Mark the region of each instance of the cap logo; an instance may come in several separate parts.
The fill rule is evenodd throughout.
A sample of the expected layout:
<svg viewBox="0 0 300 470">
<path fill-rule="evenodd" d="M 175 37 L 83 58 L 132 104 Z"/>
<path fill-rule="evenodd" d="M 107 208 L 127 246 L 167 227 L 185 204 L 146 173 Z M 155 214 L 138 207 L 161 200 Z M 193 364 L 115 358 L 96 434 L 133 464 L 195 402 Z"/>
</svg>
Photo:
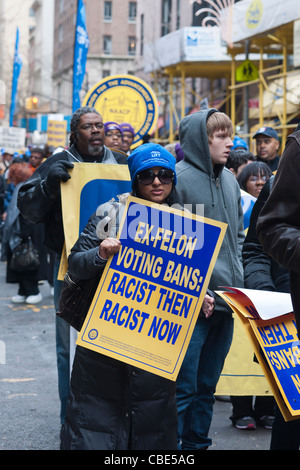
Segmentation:
<svg viewBox="0 0 300 470">
<path fill-rule="evenodd" d="M 152 158 L 159 158 L 161 155 L 162 154 L 158 151 L 151 151 L 151 154 Z"/>
</svg>

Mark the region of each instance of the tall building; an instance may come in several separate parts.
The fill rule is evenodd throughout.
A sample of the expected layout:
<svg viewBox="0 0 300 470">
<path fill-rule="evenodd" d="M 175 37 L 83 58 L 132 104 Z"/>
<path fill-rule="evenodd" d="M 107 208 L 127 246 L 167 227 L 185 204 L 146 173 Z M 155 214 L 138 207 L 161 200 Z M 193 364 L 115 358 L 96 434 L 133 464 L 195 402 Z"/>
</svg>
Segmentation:
<svg viewBox="0 0 300 470">
<path fill-rule="evenodd" d="M 53 102 L 52 72 L 53 70 L 53 46 L 54 24 L 54 0 L 34 0 L 31 6 L 31 14 L 35 20 L 34 26 L 30 28 L 29 51 L 29 74 L 30 78 L 29 82 L 27 102 L 27 107 L 32 107 L 31 99 L 35 98 L 37 102 L 35 107 L 41 112 L 48 113 L 53 111 L 54 107 Z M 36 111 L 28 109 L 29 113 Z"/>
<path fill-rule="evenodd" d="M 126 0 L 90 0 L 85 2 L 87 29 L 90 41 L 86 69 L 85 79 L 82 87 L 81 98 L 85 96 L 86 92 L 96 83 L 106 76 L 118 74 L 129 74 L 134 72 L 134 60 L 136 49 L 136 18 L 137 2 Z M 77 4 L 76 0 L 55 0 L 54 52 L 53 67 L 53 94 L 56 111 L 60 113 L 71 114 L 72 110 L 72 89 L 73 67 L 73 56 L 75 33 Z"/>
<path fill-rule="evenodd" d="M 0 44 L 0 63 L 1 99 L 4 99 L 5 103 L 0 103 L 4 105 L 1 111 L 0 118 L 0 125 L 8 125 L 9 121 L 9 115 L 11 99 L 11 90 L 15 47 L 16 31 L 19 27 L 19 51 L 22 61 L 22 68 L 18 83 L 18 92 L 16 106 L 16 114 L 24 107 L 25 100 L 28 94 L 29 79 L 28 66 L 28 49 L 30 29 L 34 24 L 34 20 L 31 8 L 32 0 L 0 0 L 0 33 L 1 37 Z"/>
</svg>

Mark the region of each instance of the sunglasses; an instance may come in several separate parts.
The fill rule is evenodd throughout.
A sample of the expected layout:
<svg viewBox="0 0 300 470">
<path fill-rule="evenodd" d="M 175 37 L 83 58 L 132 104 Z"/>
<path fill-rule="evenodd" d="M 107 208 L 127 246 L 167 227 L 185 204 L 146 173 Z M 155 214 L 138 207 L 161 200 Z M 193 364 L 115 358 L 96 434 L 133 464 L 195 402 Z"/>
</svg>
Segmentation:
<svg viewBox="0 0 300 470">
<path fill-rule="evenodd" d="M 137 177 L 137 181 L 144 185 L 149 185 L 153 183 L 155 178 L 158 177 L 159 181 L 163 184 L 170 184 L 174 179 L 174 173 L 172 170 L 164 169 L 160 169 L 158 173 L 154 173 L 154 171 L 150 170 L 145 170 L 138 174 Z"/>
</svg>

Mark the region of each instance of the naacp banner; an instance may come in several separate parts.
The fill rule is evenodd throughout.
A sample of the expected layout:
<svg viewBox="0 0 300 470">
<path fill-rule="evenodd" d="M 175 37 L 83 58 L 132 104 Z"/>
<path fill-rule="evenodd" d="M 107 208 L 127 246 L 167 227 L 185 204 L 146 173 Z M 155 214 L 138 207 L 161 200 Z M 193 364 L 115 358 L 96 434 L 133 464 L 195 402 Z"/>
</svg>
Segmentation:
<svg viewBox="0 0 300 470">
<path fill-rule="evenodd" d="M 257 358 L 269 384 L 280 410 L 286 421 L 299 418 L 300 414 L 300 347 L 290 294 L 246 289 L 227 288 L 227 291 L 217 292 L 231 307 L 241 321 L 251 342 Z"/>
<path fill-rule="evenodd" d="M 88 221 L 90 216 L 94 213 L 99 205 L 104 203 L 120 194 L 130 191 L 131 187 L 131 181 L 128 166 L 115 164 L 81 163 L 74 163 L 74 168 L 70 170 L 71 179 L 61 185 L 62 209 L 65 239 L 65 249 L 62 260 L 59 279 L 63 279 L 67 266 L 67 257 L 78 238 Z"/>
<path fill-rule="evenodd" d="M 77 339 L 79 345 L 172 380 L 176 379 L 206 292 L 211 275 L 226 229 L 227 225 L 176 208 L 155 204 L 129 195 L 118 236 L 122 244 L 119 252 L 109 259 L 84 324 Z"/>
</svg>

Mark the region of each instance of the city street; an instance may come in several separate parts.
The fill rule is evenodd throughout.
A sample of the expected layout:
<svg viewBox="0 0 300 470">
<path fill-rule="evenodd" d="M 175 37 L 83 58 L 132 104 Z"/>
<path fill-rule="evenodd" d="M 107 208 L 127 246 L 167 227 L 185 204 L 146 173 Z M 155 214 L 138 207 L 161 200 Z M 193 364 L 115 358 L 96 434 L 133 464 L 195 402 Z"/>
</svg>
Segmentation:
<svg viewBox="0 0 300 470">
<path fill-rule="evenodd" d="M 59 404 L 57 388 L 56 358 L 55 349 L 55 318 L 53 300 L 50 294 L 50 288 L 47 282 L 40 286 L 43 297 L 43 302 L 37 306 L 17 305 L 12 304 L 9 298 L 17 292 L 17 285 L 5 284 L 5 263 L 1 261 L 0 266 L 0 450 L 58 450 L 60 425 L 59 418 Z M 213 443 L 209 450 L 268 450 L 271 432 L 261 428 L 254 431 L 239 431 L 232 427 L 229 417 L 231 413 L 231 404 L 226 401 L 217 400 L 210 434 Z"/>
</svg>

